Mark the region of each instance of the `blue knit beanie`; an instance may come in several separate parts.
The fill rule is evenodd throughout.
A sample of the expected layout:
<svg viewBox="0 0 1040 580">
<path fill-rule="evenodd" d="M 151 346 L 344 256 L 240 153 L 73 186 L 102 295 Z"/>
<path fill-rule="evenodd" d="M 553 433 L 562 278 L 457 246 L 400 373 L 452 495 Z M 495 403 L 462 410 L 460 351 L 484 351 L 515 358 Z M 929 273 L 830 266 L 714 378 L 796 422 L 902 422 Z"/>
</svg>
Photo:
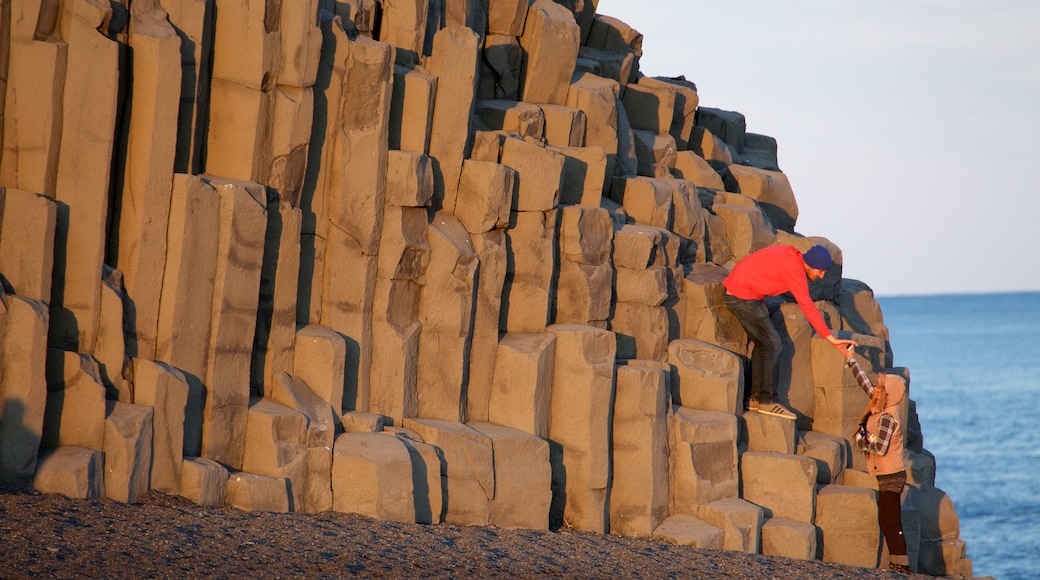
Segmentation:
<svg viewBox="0 0 1040 580">
<path fill-rule="evenodd" d="M 832 258 L 828 250 L 824 247 L 820 245 L 814 245 L 803 254 L 803 258 L 806 264 L 813 268 L 821 270 L 828 270 L 832 265 Z"/>
</svg>

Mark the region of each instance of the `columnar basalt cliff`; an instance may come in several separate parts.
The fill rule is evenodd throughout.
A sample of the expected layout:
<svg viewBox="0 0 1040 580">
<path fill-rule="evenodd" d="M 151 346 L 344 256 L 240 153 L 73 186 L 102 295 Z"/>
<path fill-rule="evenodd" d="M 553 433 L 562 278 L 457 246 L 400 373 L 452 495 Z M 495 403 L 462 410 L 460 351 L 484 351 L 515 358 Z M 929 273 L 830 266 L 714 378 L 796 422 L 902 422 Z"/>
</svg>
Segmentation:
<svg viewBox="0 0 1040 580">
<path fill-rule="evenodd" d="M 794 303 L 779 304 L 775 319 L 785 330 L 781 393 L 797 422 L 743 411 L 748 362 L 748 339 L 722 303 L 721 281 L 735 261 L 770 244 L 829 247 L 836 264 L 812 289 L 831 326 L 860 343 L 860 365 L 910 380 L 909 369 L 895 367 L 882 314 L 867 284 L 842 278 L 839 245 L 797 232 L 798 204 L 771 137 L 749 133 L 741 113 L 700 106 L 694 82 L 640 74 L 641 34 L 585 0 L 30 0 L 0 3 L 2 118 L 0 221 L 0 482 L 47 492 L 131 502 L 150 489 L 247 510 L 351 512 L 396 521 L 548 529 L 561 526 L 715 548 L 870 566 L 888 562 L 877 522 L 874 479 L 848 441 L 867 399 L 835 350 L 814 333 Z M 912 403 L 905 421 L 912 465 L 902 513 L 913 567 L 930 575 L 972 575 L 954 506 L 938 488 Z"/>
</svg>

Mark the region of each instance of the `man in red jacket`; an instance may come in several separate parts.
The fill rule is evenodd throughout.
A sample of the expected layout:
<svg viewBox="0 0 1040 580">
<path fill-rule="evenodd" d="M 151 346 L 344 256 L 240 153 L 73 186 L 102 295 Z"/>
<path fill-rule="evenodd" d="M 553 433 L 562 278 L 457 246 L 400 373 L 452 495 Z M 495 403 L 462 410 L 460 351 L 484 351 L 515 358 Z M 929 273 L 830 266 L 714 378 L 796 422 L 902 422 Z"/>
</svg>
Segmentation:
<svg viewBox="0 0 1040 580">
<path fill-rule="evenodd" d="M 822 278 L 832 264 L 831 254 L 823 246 L 815 245 L 803 254 L 794 246 L 776 245 L 754 252 L 738 262 L 723 282 L 725 289 L 724 302 L 740 323 L 754 344 L 751 360 L 751 389 L 749 409 L 794 420 L 796 416 L 777 401 L 777 364 L 781 346 L 781 339 L 771 320 L 763 298 L 790 292 L 815 331 L 840 350 L 851 344 L 856 345 L 854 341 L 836 338 L 830 330 L 810 297 L 808 282 Z"/>
</svg>

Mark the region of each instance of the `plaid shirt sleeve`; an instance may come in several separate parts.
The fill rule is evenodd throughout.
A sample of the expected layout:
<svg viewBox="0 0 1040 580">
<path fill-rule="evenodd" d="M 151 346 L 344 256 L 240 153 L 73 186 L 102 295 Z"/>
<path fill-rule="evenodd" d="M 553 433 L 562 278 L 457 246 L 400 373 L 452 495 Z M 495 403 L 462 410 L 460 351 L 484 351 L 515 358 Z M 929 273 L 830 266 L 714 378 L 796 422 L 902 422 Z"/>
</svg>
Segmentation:
<svg viewBox="0 0 1040 580">
<path fill-rule="evenodd" d="M 868 433 L 866 437 L 857 432 L 855 435 L 855 444 L 859 450 L 866 451 L 873 454 L 882 456 L 887 453 L 892 436 L 896 428 L 896 423 L 894 418 L 890 415 L 886 413 L 880 417 L 878 425 L 878 433 L 874 434 Z"/>
<path fill-rule="evenodd" d="M 873 396 L 874 386 L 870 380 L 866 372 L 862 370 L 862 369 L 854 357 L 847 360 L 846 365 L 850 367 L 858 383 L 868 396 Z"/>
</svg>

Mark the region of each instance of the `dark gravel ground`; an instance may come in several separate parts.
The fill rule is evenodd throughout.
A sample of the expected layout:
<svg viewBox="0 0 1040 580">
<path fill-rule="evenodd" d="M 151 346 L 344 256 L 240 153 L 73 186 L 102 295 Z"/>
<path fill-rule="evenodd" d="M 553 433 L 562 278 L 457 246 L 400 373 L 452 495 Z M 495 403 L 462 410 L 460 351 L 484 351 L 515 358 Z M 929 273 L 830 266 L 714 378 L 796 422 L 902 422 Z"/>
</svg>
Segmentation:
<svg viewBox="0 0 1040 580">
<path fill-rule="evenodd" d="M 151 492 L 132 505 L 106 500 L 76 500 L 59 495 L 34 493 L 0 486 L 0 578 L 101 578 L 519 578 L 737 578 L 754 580 L 826 578 L 851 579 L 906 578 L 894 572 L 774 557 L 676 546 L 650 539 L 626 538 L 564 529 L 550 532 L 461 526 L 403 524 L 338 513 L 284 514 L 200 507 L 187 499 Z"/>
</svg>

